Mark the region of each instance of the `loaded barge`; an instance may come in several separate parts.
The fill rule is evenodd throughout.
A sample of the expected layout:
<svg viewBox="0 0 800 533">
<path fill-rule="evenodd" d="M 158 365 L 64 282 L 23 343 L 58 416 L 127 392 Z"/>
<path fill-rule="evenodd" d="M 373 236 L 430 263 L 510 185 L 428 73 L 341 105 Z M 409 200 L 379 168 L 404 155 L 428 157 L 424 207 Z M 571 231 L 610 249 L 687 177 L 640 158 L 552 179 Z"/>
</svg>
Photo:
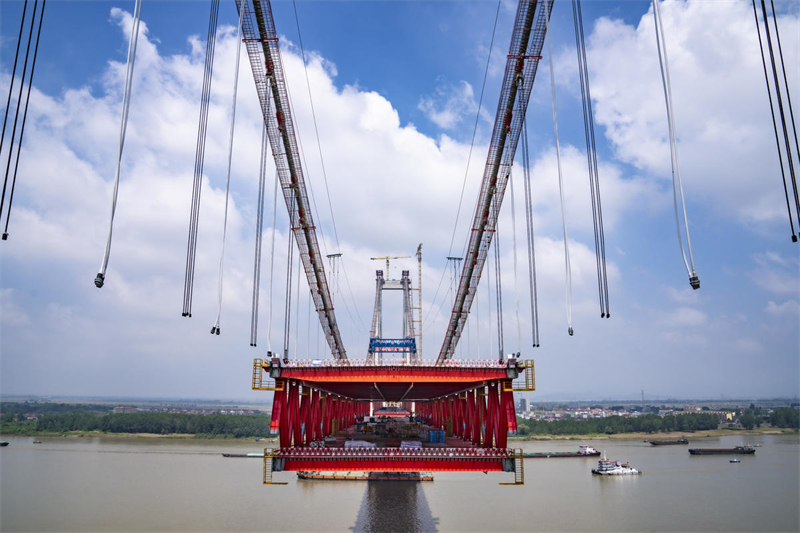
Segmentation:
<svg viewBox="0 0 800 533">
<path fill-rule="evenodd" d="M 684 438 L 680 438 L 682 439 L 672 440 L 650 441 L 649 442 L 652 446 L 674 445 L 688 445 L 688 440 Z"/>
<path fill-rule="evenodd" d="M 523 458 L 566 458 L 599 456 L 600 452 L 591 446 L 581 445 L 577 452 L 527 452 L 523 453 Z"/>
<path fill-rule="evenodd" d="M 748 446 L 736 446 L 733 448 L 701 448 L 689 449 L 689 453 L 692 455 L 715 455 L 738 454 L 754 455 L 756 451 L 755 448 Z"/>
</svg>

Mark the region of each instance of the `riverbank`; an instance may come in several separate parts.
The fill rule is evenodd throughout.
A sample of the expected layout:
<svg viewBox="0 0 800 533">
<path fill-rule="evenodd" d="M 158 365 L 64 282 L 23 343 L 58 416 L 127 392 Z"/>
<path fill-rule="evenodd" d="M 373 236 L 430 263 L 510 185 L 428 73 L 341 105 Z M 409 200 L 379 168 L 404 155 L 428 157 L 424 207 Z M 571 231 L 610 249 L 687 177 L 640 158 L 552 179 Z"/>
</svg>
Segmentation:
<svg viewBox="0 0 800 533">
<path fill-rule="evenodd" d="M 789 435 L 798 434 L 798 430 L 769 427 L 763 427 L 750 430 L 740 429 L 725 429 L 703 430 L 695 432 L 669 432 L 649 433 L 641 432 L 613 434 L 614 435 L 602 434 L 558 435 L 541 435 L 509 436 L 509 441 L 530 441 L 591 440 L 669 440 L 683 438 L 688 440 L 707 437 L 735 436 L 776 435 Z"/>
<path fill-rule="evenodd" d="M 172 433 L 174 434 L 136 433 L 106 433 L 98 431 L 71 431 L 69 432 L 35 432 L 11 434 L 0 434 L 0 437 L 65 438 L 90 438 L 99 437 L 115 439 L 153 439 L 196 440 L 226 442 L 253 442 L 258 438 L 257 442 L 267 444 L 273 444 L 277 443 L 277 437 L 272 438 L 254 437 L 228 437 Z"/>
</svg>

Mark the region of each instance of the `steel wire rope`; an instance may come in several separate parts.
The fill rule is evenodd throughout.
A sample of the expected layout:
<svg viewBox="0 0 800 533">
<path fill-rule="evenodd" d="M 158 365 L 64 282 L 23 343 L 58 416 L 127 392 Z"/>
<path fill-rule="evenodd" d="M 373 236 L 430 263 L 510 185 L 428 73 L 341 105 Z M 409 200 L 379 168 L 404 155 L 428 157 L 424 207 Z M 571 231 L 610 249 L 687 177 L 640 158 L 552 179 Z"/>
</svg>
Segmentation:
<svg viewBox="0 0 800 533">
<path fill-rule="evenodd" d="M 521 353 L 521 326 L 519 308 L 518 281 L 517 264 L 516 218 L 515 211 L 515 201 L 514 188 L 511 171 L 509 174 L 509 186 L 511 194 L 512 233 L 513 260 L 514 264 L 513 272 L 514 274 L 514 290 L 515 312 L 517 327 L 517 338 L 518 342 L 517 347 L 517 353 Z"/>
<path fill-rule="evenodd" d="M 276 166 L 273 194 L 273 215 L 271 231 L 270 275 L 269 288 L 269 305 L 267 329 L 267 344 L 268 352 L 272 352 L 271 342 L 273 307 L 273 286 L 275 247 L 276 226 L 277 206 L 277 200 L 279 177 L 278 169 Z"/>
<path fill-rule="evenodd" d="M 566 220 L 566 209 L 564 193 L 563 177 L 558 130 L 557 109 L 557 105 L 552 53 L 551 40 L 549 28 L 549 17 L 545 17 L 551 87 L 554 131 L 557 160 L 559 190 L 561 210 L 562 226 L 564 239 L 565 257 L 566 285 L 566 305 L 568 325 L 568 335 L 573 336 L 572 317 L 572 290 L 571 267 L 569 248 L 569 243 Z"/>
<path fill-rule="evenodd" d="M 770 0 L 771 2 L 772 12 L 776 35 L 780 60 L 784 81 L 784 85 L 786 89 L 787 102 L 791 118 L 792 128 L 794 134 L 796 153 L 798 158 L 800 158 L 800 144 L 798 140 L 797 130 L 793 113 L 793 109 L 785 66 L 784 60 L 782 52 L 782 47 L 779 32 L 777 19 L 775 11 L 774 0 Z M 796 183 L 795 182 L 794 193 L 797 206 L 798 221 L 800 224 L 800 203 L 798 203 L 798 192 Z"/>
<path fill-rule="evenodd" d="M 24 23 L 27 12 L 27 6 L 28 0 L 25 0 L 23 4 L 23 8 L 15 53 L 14 60 L 7 99 L 7 103 L 5 108 L 3 125 L 2 130 L 2 134 L 0 134 L 0 153 L 2 153 L 2 149 L 6 127 L 13 89 L 16 70 L 24 27 Z M 0 213 L 2 213 L 2 206 L 0 203 Z"/>
<path fill-rule="evenodd" d="M 602 219 L 602 210 L 600 198 L 599 177 L 590 88 L 582 15 L 580 0 L 573 0 L 572 4 L 581 94 L 585 138 L 587 150 L 587 159 L 592 208 L 596 266 L 598 282 L 598 289 L 601 313 L 601 319 L 609 316 L 607 269 L 605 253 L 604 231 Z"/>
<path fill-rule="evenodd" d="M 294 355 L 296 361 L 298 357 L 299 329 L 300 325 L 299 319 L 300 307 L 300 296 L 301 274 L 302 261 L 297 261 L 297 281 L 295 302 L 296 300 L 295 309 L 295 327 L 294 350 Z"/>
<path fill-rule="evenodd" d="M 94 281 L 95 285 L 99 288 L 103 288 L 107 267 L 109 262 L 115 212 L 118 196 L 119 182 L 121 162 L 127 126 L 131 95 L 133 73 L 138 42 L 142 0 L 135 0 L 127 60 L 126 77 L 123 94 L 119 146 L 112 197 L 110 219 L 108 234 L 102 262 L 98 273 Z"/>
<path fill-rule="evenodd" d="M 795 202 L 795 207 L 798 214 L 798 222 L 800 225 L 800 201 L 798 194 L 797 183 L 787 126 L 783 102 L 773 48 L 769 27 L 767 11 L 765 1 L 761 0 L 763 16 L 765 23 L 765 30 L 773 73 L 777 99 L 787 156 L 787 160 L 789 168 Z M 786 87 L 787 98 L 789 95 L 788 84 Z M 777 30 L 777 20 L 775 20 L 776 32 Z M 773 17 L 774 15 L 774 4 L 773 6 Z M 781 53 L 781 63 L 782 61 L 782 51 Z"/>
<path fill-rule="evenodd" d="M 495 235 L 493 240 L 495 255 L 495 274 L 496 288 L 497 310 L 498 345 L 499 353 L 499 360 L 501 364 L 504 359 L 504 331 L 503 316 L 502 289 L 499 233 L 495 228 Z"/>
<path fill-rule="evenodd" d="M 261 260 L 263 225 L 263 216 L 266 170 L 266 162 L 268 155 L 268 138 L 266 130 L 266 124 L 262 124 L 262 137 L 259 176 L 259 183 L 258 190 L 256 232 L 254 259 L 253 290 L 251 318 L 251 333 L 250 346 L 255 347 L 257 343 L 258 313 L 259 309 L 261 264 Z"/>
<path fill-rule="evenodd" d="M 290 200 L 289 219 L 289 225 L 287 233 L 288 237 L 287 266 L 287 279 L 285 295 L 285 310 L 284 333 L 284 344 L 283 349 L 284 357 L 284 361 L 288 361 L 289 343 L 291 320 L 291 295 L 292 283 L 294 240 L 293 229 L 295 225 L 294 209 L 296 199 L 294 194 Z"/>
<path fill-rule="evenodd" d="M 797 243 L 797 237 L 794 226 L 789 198 L 782 153 L 780 143 L 772 96 L 766 64 L 759 22 L 755 0 L 752 0 L 753 9 L 755 20 L 763 68 L 774 130 L 776 144 L 778 152 L 779 160 L 789 219 L 792 235 L 792 241 Z"/>
<path fill-rule="evenodd" d="M 295 0 L 293 0 L 293 5 L 298 35 L 298 39 L 300 46 L 310 104 L 319 154 L 324 183 L 330 211 L 332 224 L 337 247 L 337 253 L 341 252 L 334 212 L 332 205 L 321 145 L 313 100 L 308 73 L 298 14 Z M 344 262 L 341 260 L 345 278 L 354 308 L 363 332 L 367 329 L 359 312 L 352 291 Z M 349 314 L 349 309 L 345 298 L 345 306 Z"/>
<path fill-rule="evenodd" d="M 501 1 L 499 0 L 497 6 L 492 34 L 486 64 L 476 115 L 468 157 L 457 210 L 456 218 L 447 256 L 452 256 L 452 248 L 457 229 L 467 179 L 479 121 L 488 73 L 499 14 Z M 433 307 L 446 271 L 446 268 L 442 274 L 437 290 L 425 316 L 425 322 L 430 318 L 430 313 Z"/>
<path fill-rule="evenodd" d="M 19 138 L 17 144 L 17 152 L 11 186 L 4 230 L 2 234 L 2 240 L 7 240 L 8 236 L 8 229 L 13 201 L 20 156 L 24 136 L 26 120 L 30 97 L 40 38 L 46 0 L 43 0 L 39 18 L 39 22 L 30 73 L 28 82 L 28 86 Z M 2 210 L 2 204 L 0 201 L 0 213 Z M 23 84 L 25 73 L 23 69 Z M 35 5 L 34 7 L 34 19 L 35 17 Z M 12 143 L 11 148 L 13 148 L 13 136 Z"/>
<path fill-rule="evenodd" d="M 198 121 L 198 136 L 196 146 L 196 154 L 192 190 L 186 264 L 183 308 L 182 316 L 191 318 L 191 309 L 192 305 L 199 215 L 205 147 L 207 134 L 208 115 L 212 77 L 219 9 L 219 0 L 212 0 L 209 18 L 209 22 L 201 97 L 200 113 Z"/>
<path fill-rule="evenodd" d="M 538 296 L 536 276 L 535 247 L 535 235 L 534 228 L 533 209 L 531 195 L 531 183 L 529 153 L 527 122 L 527 116 L 523 121 L 523 142 L 522 146 L 523 166 L 523 175 L 526 212 L 526 224 L 529 277 L 529 284 L 531 303 L 532 341 L 532 347 L 539 347 L 538 306 Z"/>
<path fill-rule="evenodd" d="M 693 259 L 684 195 L 680 171 L 680 167 L 674 123 L 674 116 L 671 91 L 671 85 L 666 47 L 658 0 L 652 0 L 654 7 L 654 21 L 658 53 L 663 87 L 665 95 L 670 143 L 671 161 L 673 185 L 673 196 L 679 245 L 692 288 L 696 290 L 700 287 L 699 277 L 697 276 Z M 682 240 L 679 218 L 678 191 L 680 195 L 680 202 L 682 207 L 689 259 L 688 263 Z"/>
<path fill-rule="evenodd" d="M 230 182 L 235 124 L 236 106 L 238 88 L 239 70 L 242 38 L 241 38 L 244 9 L 241 9 L 239 15 L 237 33 L 237 39 L 236 54 L 234 74 L 234 83 L 232 100 L 228 154 L 223 225 L 222 242 L 219 266 L 218 291 L 218 308 L 215 322 L 210 333 L 218 335 L 221 333 L 220 328 L 220 322 L 222 306 L 223 288 L 223 276 L 224 256 L 227 228 Z"/>
<path fill-rule="evenodd" d="M 36 8 L 39 0 L 35 0 L 34 4 L 26 50 L 22 74 L 19 87 L 18 95 L 16 99 L 15 112 L 12 132 L 11 135 L 11 142 L 8 153 L 8 161 L 3 184 L 2 195 L 0 195 L 0 215 L 1 217 L 4 204 L 7 185 L 11 159 L 13 155 L 14 142 L 19 115 L 20 106 L 25 77 L 27 70 L 27 66 L 35 21 Z M 12 75 L 9 91 L 9 102 L 13 91 L 14 79 Z M 5 122 L 4 120 L 3 135 L 5 130 Z M 17 58 L 15 55 L 15 68 Z M 6 111 L 6 116 L 8 112 L 8 105 Z M 23 23 L 25 14 L 23 13 Z M 22 32 L 19 33 L 21 38 Z"/>
</svg>

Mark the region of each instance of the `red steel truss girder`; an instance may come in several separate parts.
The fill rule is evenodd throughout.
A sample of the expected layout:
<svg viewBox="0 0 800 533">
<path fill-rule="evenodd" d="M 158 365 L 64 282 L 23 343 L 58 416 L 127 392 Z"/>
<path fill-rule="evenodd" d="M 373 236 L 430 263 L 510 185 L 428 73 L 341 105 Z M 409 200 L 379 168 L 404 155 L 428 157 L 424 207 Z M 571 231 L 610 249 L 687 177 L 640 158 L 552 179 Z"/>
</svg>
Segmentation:
<svg viewBox="0 0 800 533">
<path fill-rule="evenodd" d="M 427 367 L 403 366 L 366 366 L 360 367 L 350 366 L 348 367 L 306 367 L 302 368 L 290 367 L 281 368 L 280 377 L 282 378 L 320 382 L 364 382 L 369 383 L 376 382 L 437 382 L 441 383 L 454 382 L 475 382 L 508 379 L 507 368 L 453 368 L 433 366 Z"/>
<path fill-rule="evenodd" d="M 348 460 L 339 458 L 321 459 L 293 459 L 284 459 L 282 471 L 291 471 L 319 470 L 326 471 L 368 471 L 391 472 L 413 472 L 422 471 L 431 472 L 435 471 L 484 472 L 493 471 L 500 472 L 504 471 L 504 459 L 462 459 L 432 458 L 428 459 L 416 458 L 361 458 L 354 460 Z"/>
<path fill-rule="evenodd" d="M 269 140 L 286 205 L 289 212 L 291 227 L 319 319 L 334 359 L 346 359 L 346 353 L 334 313 L 334 309 L 324 269 L 324 259 L 318 243 L 299 153 L 295 126 L 291 111 L 288 91 L 281 59 L 276 30 L 269 0 L 236 0 L 237 8 L 242 12 L 242 30 Z"/>
<path fill-rule="evenodd" d="M 546 22 L 552 8 L 552 0 L 520 0 L 513 32 L 487 160 L 478 201 L 476 206 L 468 245 L 458 289 L 445 336 L 438 358 L 439 363 L 451 358 L 458 343 L 472 304 L 496 227 L 499 214 L 539 62 L 546 29 Z M 535 28 L 531 29 L 536 18 Z"/>
</svg>

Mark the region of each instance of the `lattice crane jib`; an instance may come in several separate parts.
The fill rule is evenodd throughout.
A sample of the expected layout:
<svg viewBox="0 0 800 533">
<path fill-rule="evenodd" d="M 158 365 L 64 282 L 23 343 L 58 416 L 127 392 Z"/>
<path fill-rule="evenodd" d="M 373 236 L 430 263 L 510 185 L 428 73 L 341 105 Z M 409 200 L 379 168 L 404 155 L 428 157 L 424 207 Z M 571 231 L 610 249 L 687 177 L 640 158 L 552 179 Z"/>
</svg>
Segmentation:
<svg viewBox="0 0 800 533">
<path fill-rule="evenodd" d="M 280 183 L 289 214 L 291 227 L 321 325 L 334 358 L 346 359 L 346 353 L 336 320 L 331 296 L 324 269 L 324 258 L 319 247 L 299 154 L 296 131 L 290 107 L 288 89 L 282 64 L 271 6 L 268 0 L 236 0 L 237 9 L 241 12 L 243 40 L 246 46 Z"/>
<path fill-rule="evenodd" d="M 521 0 L 518 7 L 488 155 L 472 225 L 469 242 L 456 297 L 442 347 L 437 360 L 439 364 L 453 356 L 470 310 L 496 227 L 499 214 L 536 74 L 546 33 L 547 20 L 552 9 L 552 0 Z"/>
</svg>

